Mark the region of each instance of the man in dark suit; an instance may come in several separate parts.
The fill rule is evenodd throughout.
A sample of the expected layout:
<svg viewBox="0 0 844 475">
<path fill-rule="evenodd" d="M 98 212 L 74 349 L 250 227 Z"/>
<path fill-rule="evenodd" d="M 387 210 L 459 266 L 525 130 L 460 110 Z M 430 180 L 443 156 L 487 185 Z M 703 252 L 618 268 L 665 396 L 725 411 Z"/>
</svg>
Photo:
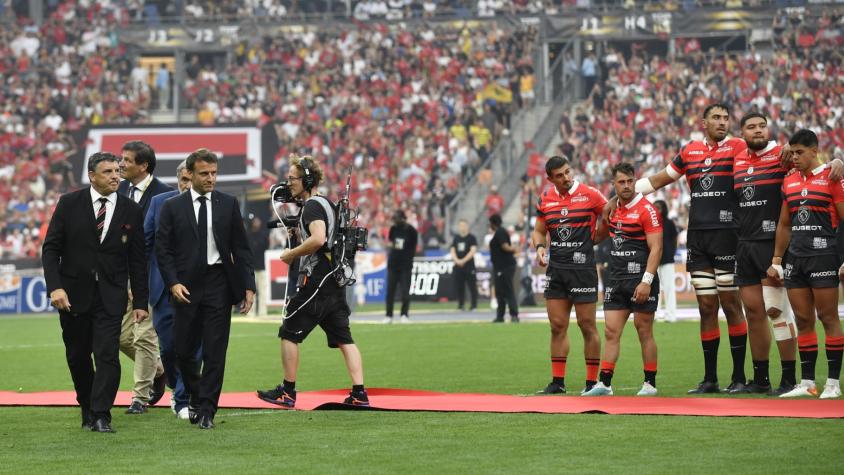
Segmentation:
<svg viewBox="0 0 844 475">
<path fill-rule="evenodd" d="M 150 302 L 153 324 L 158 337 L 161 361 L 166 374 L 167 385 L 173 390 L 171 405 L 176 415 L 181 419 L 189 419 L 188 396 L 177 363 L 173 337 L 173 310 L 170 303 L 170 299 L 160 272 L 157 258 L 154 252 L 155 240 L 155 234 L 160 221 L 160 211 L 165 201 L 189 189 L 191 185 L 191 176 L 184 161 L 178 165 L 176 172 L 178 189 L 156 195 L 150 201 L 150 207 L 145 216 L 144 227 L 146 256 L 150 264 L 149 274 Z"/>
<path fill-rule="evenodd" d="M 202 429 L 211 429 L 221 393 L 231 320 L 231 306 L 239 303 L 239 312 L 247 314 L 254 300 L 255 284 L 251 253 L 237 199 L 230 195 L 215 191 L 218 163 L 216 155 L 206 149 L 200 149 L 187 156 L 186 165 L 192 176 L 190 190 L 166 201 L 162 207 L 155 248 L 161 274 L 170 294 L 175 316 L 174 323 L 174 340 L 180 370 L 189 395 L 190 420 Z M 202 375 L 197 370 L 196 353 L 200 343 L 202 347 Z"/>
<path fill-rule="evenodd" d="M 132 402 L 126 414 L 144 414 L 147 410 L 147 406 L 156 404 L 164 394 L 165 372 L 159 357 L 158 339 L 151 318 L 136 323 L 131 316 L 131 307 L 124 314 L 121 328 L 120 343 L 120 350 L 134 361 L 134 381 Z M 145 216 L 149 208 L 152 196 L 174 190 L 152 175 L 156 167 L 156 158 L 154 150 L 146 143 L 139 141 L 131 141 L 123 144 L 120 165 L 120 174 L 123 179 L 118 188 L 118 193 L 127 196 L 140 205 Z"/>
<path fill-rule="evenodd" d="M 119 343 L 121 317 L 127 306 L 127 281 L 134 295 L 132 317 L 135 322 L 148 319 L 147 307 L 148 303 L 147 270 L 144 254 L 143 218 L 141 208 L 131 200 L 116 193 L 119 181 L 118 159 L 114 154 L 100 152 L 91 156 L 88 161 L 88 176 L 92 186 L 61 196 L 51 219 L 42 249 L 42 259 L 47 288 L 52 304 L 59 312 L 67 360 L 82 413 L 82 428 L 100 432 L 112 432 L 110 411 L 115 399 L 120 380 Z M 91 361 L 92 352 L 95 365 Z"/>
</svg>

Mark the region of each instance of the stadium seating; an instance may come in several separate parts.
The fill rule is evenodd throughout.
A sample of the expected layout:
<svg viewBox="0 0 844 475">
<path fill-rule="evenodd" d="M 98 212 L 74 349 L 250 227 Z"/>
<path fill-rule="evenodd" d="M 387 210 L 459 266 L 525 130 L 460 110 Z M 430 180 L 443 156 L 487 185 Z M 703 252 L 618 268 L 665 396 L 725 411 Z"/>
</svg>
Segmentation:
<svg viewBox="0 0 844 475">
<path fill-rule="evenodd" d="M 338 183 L 344 171 L 354 166 L 358 193 L 353 197 L 363 210 L 363 220 L 378 223 L 375 232 L 384 237 L 392 208 L 400 203 L 415 203 L 409 214 L 423 232 L 443 217 L 445 202 L 468 173 L 473 173 L 491 149 L 512 107 L 500 99 L 509 100 L 512 82 L 518 93 L 519 78 L 533 74 L 525 60 L 534 47 L 534 29 L 435 29 L 422 25 L 397 31 L 373 23 L 368 27 L 346 31 L 292 34 L 234 45 L 230 63 L 196 64 L 182 90 L 183 106 L 198 111 L 197 120 L 208 125 L 233 122 L 275 123 L 280 142 L 274 168 L 283 177 L 289 152 L 310 153 L 325 163 L 328 183 Z M 40 230 L 59 193 L 74 187 L 79 170 L 69 170 L 67 157 L 81 149 L 68 132 L 89 125 L 145 123 L 164 97 L 147 70 L 129 57 L 117 31 L 134 13 L 113 4 L 84 6 L 68 0 L 48 12 L 48 20 L 38 29 L 22 18 L 18 26 L 2 34 L 3 59 L 0 65 L 14 86 L 4 90 L 4 113 L 0 120 L 0 159 L 7 168 L 0 186 L 3 208 L 3 253 L 18 255 L 40 247 Z M 30 229 L 32 245 L 19 245 L 14 228 Z M 8 197 L 25 190 L 33 196 L 22 205 Z M 48 209 L 46 215 L 33 211 L 39 206 Z M 513 107 L 522 105 L 517 92 Z"/>
</svg>

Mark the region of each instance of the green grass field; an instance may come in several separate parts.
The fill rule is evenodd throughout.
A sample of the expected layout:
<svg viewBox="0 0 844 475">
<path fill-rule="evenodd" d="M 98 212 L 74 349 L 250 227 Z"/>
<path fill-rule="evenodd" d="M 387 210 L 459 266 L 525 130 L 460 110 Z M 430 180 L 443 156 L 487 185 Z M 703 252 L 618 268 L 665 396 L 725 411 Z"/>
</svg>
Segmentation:
<svg viewBox="0 0 844 475">
<path fill-rule="evenodd" d="M 351 411 L 306 412 L 223 410 L 216 416 L 217 430 L 204 432 L 174 417 L 168 408 L 154 409 L 142 416 L 125 416 L 119 408 L 112 413 L 116 436 L 81 432 L 77 408 L 0 408 L 0 473 L 61 472 L 197 472 L 235 470 L 245 473 L 272 471 L 321 472 L 510 472 L 713 473 L 732 471 L 755 473 L 841 473 L 844 424 L 838 420 L 582 415 L 410 413 Z M 528 395 L 549 381 L 547 324 L 498 325 L 488 324 L 422 324 L 414 325 L 353 325 L 353 332 L 363 354 L 367 386 Z M 0 390 L 72 390 L 56 317 L 0 318 Z M 281 378 L 276 323 L 237 323 L 233 325 L 224 391 L 249 391 L 276 385 Z M 660 349 L 658 387 L 662 396 L 680 396 L 698 381 L 703 371 L 696 323 L 656 324 L 656 337 Z M 324 336 L 318 329 L 302 347 L 302 364 L 297 388 L 301 391 L 347 387 L 349 383 L 339 351 L 326 349 Z M 641 383 L 641 361 L 633 325 L 627 328 L 613 386 L 618 395 L 633 395 Z M 578 392 L 584 378 L 581 341 L 575 325 L 567 381 L 570 391 Z M 721 345 L 721 380 L 729 381 L 730 358 L 726 337 Z M 124 356 L 121 390 L 130 390 L 132 370 Z M 778 383 L 778 357 L 772 354 L 772 379 Z M 822 354 L 817 369 L 822 382 L 827 368 Z"/>
</svg>

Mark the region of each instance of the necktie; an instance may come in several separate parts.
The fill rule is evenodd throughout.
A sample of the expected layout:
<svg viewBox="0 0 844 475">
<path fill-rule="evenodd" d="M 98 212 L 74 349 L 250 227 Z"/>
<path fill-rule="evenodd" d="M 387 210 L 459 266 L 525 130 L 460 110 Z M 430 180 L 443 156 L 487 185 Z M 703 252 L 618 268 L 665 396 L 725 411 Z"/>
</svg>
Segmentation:
<svg viewBox="0 0 844 475">
<path fill-rule="evenodd" d="M 133 184 L 129 189 L 129 198 L 136 202 L 138 201 L 135 198 L 135 193 L 137 189 Z"/>
<path fill-rule="evenodd" d="M 201 265 L 203 266 L 207 265 L 208 258 L 207 253 L 207 208 L 206 204 L 207 198 L 201 195 L 198 199 L 200 201 L 200 205 L 197 220 L 199 236 L 200 252 Z"/>
<path fill-rule="evenodd" d="M 103 197 L 97 200 L 100 204 L 96 217 L 96 221 L 97 235 L 100 242 L 102 241 L 102 239 L 104 228 L 106 212 L 106 208 L 107 198 Z"/>
</svg>

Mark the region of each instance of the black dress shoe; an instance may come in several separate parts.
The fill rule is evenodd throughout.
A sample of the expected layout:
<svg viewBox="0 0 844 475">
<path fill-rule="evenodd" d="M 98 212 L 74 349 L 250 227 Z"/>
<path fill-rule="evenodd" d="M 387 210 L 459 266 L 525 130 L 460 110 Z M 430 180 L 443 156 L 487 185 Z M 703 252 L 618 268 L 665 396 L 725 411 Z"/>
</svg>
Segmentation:
<svg viewBox="0 0 844 475">
<path fill-rule="evenodd" d="M 189 422 L 192 424 L 196 424 L 200 421 L 200 417 L 199 410 L 191 407 L 189 407 Z"/>
<path fill-rule="evenodd" d="M 213 416 L 207 415 L 201 415 L 198 422 L 198 427 L 201 429 L 214 429 L 215 425 L 213 421 Z"/>
<path fill-rule="evenodd" d="M 143 414 L 147 412 L 147 406 L 141 402 L 134 399 L 132 403 L 129 407 L 125 412 L 127 414 Z"/>
<path fill-rule="evenodd" d="M 740 381 L 732 381 L 729 386 L 724 391 L 729 394 L 744 394 L 749 393 L 748 386 L 744 382 Z"/>
<path fill-rule="evenodd" d="M 154 378 L 153 385 L 150 394 L 150 399 L 148 403 L 149 406 L 153 406 L 157 404 L 162 398 L 165 393 L 167 380 L 166 373 L 163 373 L 159 376 Z"/>
<path fill-rule="evenodd" d="M 519 323 L 520 321 L 519 317 L 517 316 L 511 316 L 511 323 Z"/>
<path fill-rule="evenodd" d="M 701 381 L 697 387 L 687 391 L 687 394 L 707 394 L 720 393 L 720 390 L 717 381 Z"/>
<path fill-rule="evenodd" d="M 502 318 L 500 319 L 498 318 L 494 318 L 496 319 L 492 320 L 492 323 L 503 323 L 506 321 Z"/>
<path fill-rule="evenodd" d="M 91 427 L 91 431 L 95 432 L 106 433 L 116 433 L 116 431 L 111 427 L 110 422 L 103 418 L 99 418 L 94 421 Z"/>
<path fill-rule="evenodd" d="M 94 419 L 92 414 L 87 410 L 83 408 L 81 415 L 82 418 L 81 429 L 90 431 L 92 428 Z"/>
</svg>

